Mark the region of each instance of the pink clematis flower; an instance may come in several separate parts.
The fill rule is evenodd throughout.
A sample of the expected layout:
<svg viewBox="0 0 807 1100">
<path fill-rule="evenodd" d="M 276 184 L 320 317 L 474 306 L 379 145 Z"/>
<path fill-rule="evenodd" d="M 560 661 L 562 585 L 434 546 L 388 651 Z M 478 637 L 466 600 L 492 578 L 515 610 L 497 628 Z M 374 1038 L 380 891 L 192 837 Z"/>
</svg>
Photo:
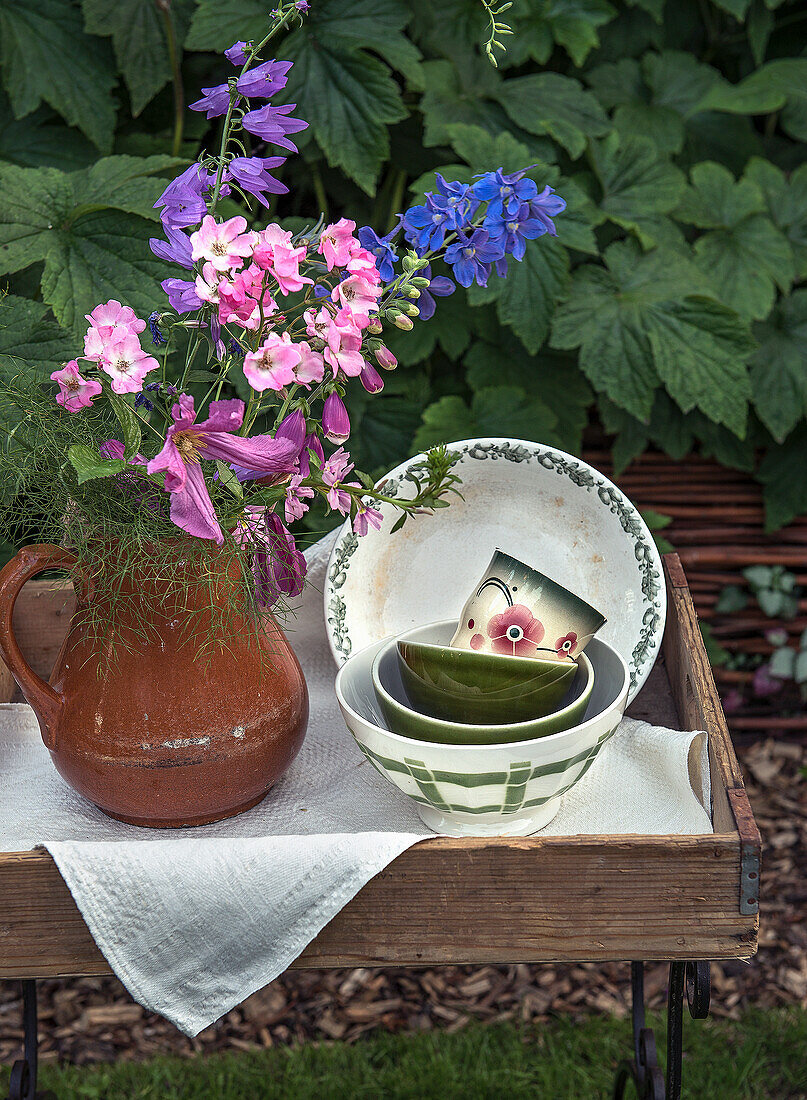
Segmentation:
<svg viewBox="0 0 807 1100">
<path fill-rule="evenodd" d="M 291 439 L 262 436 L 249 439 L 236 434 L 243 421 L 244 403 L 237 399 L 211 402 L 208 420 L 197 424 L 193 397 L 182 394 L 172 409 L 173 424 L 169 426 L 163 448 L 147 465 L 148 474 L 165 472 L 164 489 L 171 494 L 170 516 L 175 525 L 195 537 L 212 539 L 218 544 L 223 543 L 223 535 L 210 498 L 200 459 L 218 459 L 269 474 L 293 471 L 299 449 Z"/>
<path fill-rule="evenodd" d="M 333 290 L 331 295 L 332 301 L 340 303 L 347 310 L 351 313 L 356 324 L 363 328 L 369 326 L 369 313 L 376 311 L 377 301 L 382 292 L 380 285 L 372 282 L 362 275 L 358 274 L 349 277 L 338 284 Z"/>
<path fill-rule="evenodd" d="M 103 346 L 99 360 L 100 367 L 112 380 L 111 385 L 115 393 L 122 394 L 139 392 L 142 388 L 144 379 L 148 373 L 161 367 L 157 359 L 149 355 L 142 349 L 137 335 L 124 328 L 114 333 Z"/>
<path fill-rule="evenodd" d="M 257 392 L 262 392 L 267 389 L 278 391 L 295 382 L 295 369 L 302 359 L 300 349 L 290 340 L 285 340 L 273 332 L 266 339 L 260 348 L 255 352 L 250 352 L 245 356 L 243 369 L 246 377 L 252 388 Z"/>
<path fill-rule="evenodd" d="M 319 250 L 324 257 L 329 271 L 335 266 L 342 267 L 346 266 L 354 250 L 360 246 L 359 241 L 353 236 L 356 226 L 355 222 L 341 217 L 338 222 L 325 227 L 320 237 Z"/>
<path fill-rule="evenodd" d="M 206 215 L 202 221 L 200 228 L 190 236 L 192 260 L 204 260 L 211 263 L 216 270 L 221 272 L 241 266 L 244 258 L 251 255 L 254 244 L 254 233 L 245 233 L 247 222 L 242 216 L 236 216 L 223 223 L 217 222 L 213 215 Z"/>
<path fill-rule="evenodd" d="M 77 412 L 84 408 L 92 405 L 92 399 L 102 393 L 102 386 L 96 380 L 86 379 L 79 373 L 77 360 L 71 360 L 62 368 L 52 373 L 49 377 L 58 383 L 60 392 L 56 397 L 56 402 L 70 412 Z"/>
<path fill-rule="evenodd" d="M 536 619 L 525 605 L 515 604 L 499 614 L 492 616 L 487 625 L 487 632 L 491 640 L 491 646 L 494 652 L 516 656 L 530 656 L 544 638 L 545 629 L 542 623 Z"/>
</svg>

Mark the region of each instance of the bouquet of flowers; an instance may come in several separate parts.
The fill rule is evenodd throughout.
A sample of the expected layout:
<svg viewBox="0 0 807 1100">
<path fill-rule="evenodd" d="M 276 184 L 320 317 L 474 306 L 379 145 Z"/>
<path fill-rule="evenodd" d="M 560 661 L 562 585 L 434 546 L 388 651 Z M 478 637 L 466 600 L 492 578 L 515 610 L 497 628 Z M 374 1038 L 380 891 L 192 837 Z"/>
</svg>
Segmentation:
<svg viewBox="0 0 807 1100">
<path fill-rule="evenodd" d="M 274 175 L 307 123 L 294 115 L 295 105 L 274 102 L 286 84 L 291 62 L 265 57 L 267 46 L 282 28 L 305 17 L 307 2 L 281 3 L 262 42 L 237 42 L 224 53 L 233 70 L 221 84 L 206 89 L 191 109 L 223 120 L 219 151 L 202 155 L 167 186 L 157 202 L 165 236 L 151 241 L 152 252 L 189 272 L 161 282 L 168 301 L 145 320 L 114 298 L 91 310 L 82 353 L 51 375 L 59 391 L 14 393 L 15 414 L 40 433 L 33 445 L 14 429 L 7 453 L 21 487 L 14 443 L 27 448 L 28 486 L 45 484 L 53 499 L 41 510 L 55 513 L 81 558 L 108 554 L 111 541 L 150 546 L 178 538 L 246 555 L 256 607 L 267 608 L 302 591 L 306 562 L 287 526 L 303 516 L 317 497 L 350 521 L 357 536 L 381 524 L 380 501 L 400 509 L 400 524 L 410 515 L 445 506 L 457 483 L 450 450 L 436 447 L 412 473 L 412 498 L 393 498 L 355 468 L 346 446 L 352 429 L 343 396 L 351 383 L 377 394 L 397 360 L 384 341 L 385 326 L 407 330 L 433 316 L 436 298 L 505 272 L 509 261 L 522 259 L 527 241 L 555 231 L 552 219 L 566 204 L 548 186 L 540 193 L 527 172 L 489 171 L 468 184 L 437 179 L 436 190 L 399 216 L 396 227 L 384 236 L 344 218 L 294 234 L 275 222 L 261 227 L 240 214 L 222 218 L 219 208 L 227 196 L 240 196 L 250 211 L 289 189 Z M 432 273 L 441 260 L 452 277 Z"/>
</svg>

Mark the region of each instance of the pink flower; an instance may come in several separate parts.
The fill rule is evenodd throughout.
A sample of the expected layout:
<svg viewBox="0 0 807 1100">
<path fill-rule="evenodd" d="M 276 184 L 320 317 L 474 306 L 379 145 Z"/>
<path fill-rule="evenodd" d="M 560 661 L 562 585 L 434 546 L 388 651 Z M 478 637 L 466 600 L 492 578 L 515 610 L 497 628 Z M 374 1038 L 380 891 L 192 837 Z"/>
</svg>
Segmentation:
<svg viewBox="0 0 807 1100">
<path fill-rule="evenodd" d="M 493 652 L 518 656 L 530 656 L 543 639 L 545 631 L 543 624 L 535 618 L 525 605 L 515 604 L 503 612 L 492 617 L 487 624 L 487 632 L 492 641 Z"/>
<path fill-rule="evenodd" d="M 307 569 L 307 564 L 304 555 L 298 551 L 293 537 L 278 517 L 261 506 L 248 506 L 233 535 L 238 542 L 254 549 L 253 567 L 256 601 L 261 609 L 270 610 L 281 596 L 293 598 L 302 592 Z"/>
<path fill-rule="evenodd" d="M 190 236 L 193 260 L 204 260 L 210 262 L 218 272 L 241 266 L 244 258 L 251 255 L 254 242 L 254 234 L 245 232 L 247 224 L 243 217 L 236 216 L 223 223 L 219 222 L 211 215 L 206 215 L 202 221 L 200 228 Z"/>
<path fill-rule="evenodd" d="M 124 306 L 116 300 L 112 300 L 98 306 L 85 318 L 91 323 L 85 336 L 85 357 L 93 361 L 98 361 L 106 345 L 114 334 L 128 333 L 136 335 L 145 329 L 145 321 L 138 318 L 130 307 Z"/>
<path fill-rule="evenodd" d="M 366 363 L 361 353 L 362 339 L 361 332 L 354 323 L 353 317 L 348 311 L 340 310 L 335 317 L 330 320 L 324 357 L 333 370 L 334 378 L 340 369 L 349 377 L 359 377 Z"/>
<path fill-rule="evenodd" d="M 352 314 L 355 322 L 362 327 L 366 327 L 369 323 L 369 313 L 376 309 L 378 299 L 382 292 L 380 286 L 371 282 L 362 275 L 352 275 L 338 284 L 332 291 L 331 297 L 334 302 L 341 302 L 342 306 Z"/>
<path fill-rule="evenodd" d="M 324 257 L 329 271 L 335 266 L 343 267 L 347 264 L 354 249 L 360 247 L 358 240 L 353 235 L 356 226 L 354 221 L 342 218 L 338 222 L 325 227 L 320 237 L 319 250 Z"/>
<path fill-rule="evenodd" d="M 300 352 L 301 357 L 300 362 L 295 369 L 295 377 L 297 382 L 302 385 L 308 386 L 312 383 L 317 383 L 322 381 L 324 374 L 324 359 L 321 353 L 313 350 L 307 341 L 300 340 L 296 345 Z"/>
<path fill-rule="evenodd" d="M 196 276 L 195 283 L 196 294 L 202 301 L 217 304 L 220 298 L 220 284 L 224 282 L 212 263 L 206 262 L 202 268 L 202 272 Z"/>
<path fill-rule="evenodd" d="M 321 475 L 324 484 L 329 487 L 326 496 L 327 502 L 332 509 L 343 514 L 348 514 L 350 510 L 352 501 L 351 495 L 338 487 L 353 468 L 353 464 L 348 453 L 340 446 L 322 466 Z M 352 485 L 357 483 L 346 483 Z"/>
<path fill-rule="evenodd" d="M 219 319 L 222 324 L 233 322 L 250 331 L 257 331 L 260 326 L 261 314 L 261 304 L 264 321 L 276 313 L 277 305 L 269 290 L 264 285 L 265 273 L 253 263 L 249 267 L 237 273 L 229 280 L 222 279 L 218 288 Z"/>
<path fill-rule="evenodd" d="M 81 409 L 92 405 L 92 399 L 102 393 L 102 386 L 95 380 L 87 380 L 80 374 L 76 360 L 71 360 L 62 368 L 52 373 L 49 377 L 58 383 L 60 392 L 56 397 L 56 402 L 70 412 L 77 412 Z"/>
<path fill-rule="evenodd" d="M 341 444 L 350 436 L 350 421 L 345 405 L 338 393 L 333 391 L 326 399 L 323 405 L 322 416 L 322 428 L 325 438 L 334 443 Z"/>
<path fill-rule="evenodd" d="M 355 534 L 361 537 L 367 534 L 370 526 L 377 530 L 381 527 L 383 520 L 383 516 L 381 512 L 360 500 L 357 506 L 357 510 L 353 520 L 353 530 Z"/>
<path fill-rule="evenodd" d="M 164 488 L 171 496 L 170 516 L 175 525 L 196 537 L 213 539 L 220 545 L 223 541 L 223 535 L 210 498 L 201 465 L 200 459 L 218 459 L 265 473 L 292 472 L 299 451 L 291 439 L 262 436 L 250 439 L 235 434 L 243 421 L 244 403 L 237 399 L 211 402 L 208 420 L 197 424 L 193 397 L 182 394 L 172 409 L 173 424 L 167 430 L 165 444 L 157 456 L 148 463 L 147 470 L 149 474 L 165 472 Z"/>
<path fill-rule="evenodd" d="M 303 475 L 296 475 L 291 480 L 287 488 L 284 506 L 285 519 L 289 523 L 300 519 L 307 512 L 309 507 L 305 500 L 313 498 L 315 494 L 312 487 L 302 485 Z"/>
<path fill-rule="evenodd" d="M 360 374 L 360 381 L 365 390 L 370 393 L 375 393 L 381 391 L 385 385 L 382 377 L 370 362 L 366 362 Z"/>
<path fill-rule="evenodd" d="M 306 331 L 308 336 L 326 342 L 331 325 L 333 320 L 332 315 L 325 307 L 321 307 L 316 313 L 311 309 L 304 312 L 303 316 L 306 323 Z"/>
<path fill-rule="evenodd" d="M 262 392 L 267 389 L 278 391 L 295 381 L 295 368 L 301 361 L 301 352 L 293 342 L 285 340 L 272 332 L 258 350 L 247 354 L 244 361 L 244 373 L 249 383 L 256 392 Z"/>
<path fill-rule="evenodd" d="M 266 269 L 274 276 L 282 293 L 286 294 L 301 290 L 305 284 L 313 285 L 313 280 L 299 274 L 299 263 L 306 258 L 306 248 L 302 246 L 294 248 L 292 244 L 292 233 L 282 230 L 280 226 L 273 224 L 258 234 L 258 240 L 253 252 L 253 259 L 256 264 Z"/>
<path fill-rule="evenodd" d="M 374 351 L 375 357 L 379 365 L 386 370 L 393 370 L 399 364 L 396 357 L 387 347 L 383 346 Z"/>
<path fill-rule="evenodd" d="M 320 467 L 325 463 L 323 446 L 315 434 L 310 434 L 306 436 L 299 458 L 299 466 L 300 474 L 306 479 L 310 473 L 311 462 L 309 452 L 316 456 Z"/>
<path fill-rule="evenodd" d="M 145 376 L 153 370 L 159 369 L 160 365 L 156 358 L 150 356 L 142 350 L 137 336 L 125 328 L 113 333 L 103 347 L 99 361 L 102 369 L 112 380 L 112 388 L 115 393 L 120 394 L 139 392 L 142 388 Z"/>
<path fill-rule="evenodd" d="M 355 275 L 359 273 L 373 282 L 380 283 L 381 277 L 377 268 L 375 256 L 366 249 L 359 247 L 352 251 L 351 255 L 346 265 L 348 271 Z"/>
<path fill-rule="evenodd" d="M 575 631 L 571 631 L 564 636 L 557 639 L 555 643 L 555 650 L 557 655 L 561 657 L 567 656 L 571 657 L 579 639 Z"/>
</svg>

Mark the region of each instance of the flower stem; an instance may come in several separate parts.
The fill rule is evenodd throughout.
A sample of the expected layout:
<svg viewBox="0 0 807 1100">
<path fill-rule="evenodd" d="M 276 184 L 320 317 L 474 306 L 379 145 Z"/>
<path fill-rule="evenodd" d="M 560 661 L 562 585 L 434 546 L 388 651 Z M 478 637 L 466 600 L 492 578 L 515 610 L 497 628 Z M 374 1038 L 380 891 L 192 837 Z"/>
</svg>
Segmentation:
<svg viewBox="0 0 807 1100">
<path fill-rule="evenodd" d="M 172 147 L 172 155 L 176 157 L 180 152 L 182 144 L 184 123 L 184 90 L 182 78 L 180 54 L 177 45 L 176 35 L 170 7 L 170 0 L 156 0 L 157 6 L 161 13 L 164 22 L 167 48 L 172 74 L 172 78 L 174 105 L 174 129 Z"/>
</svg>

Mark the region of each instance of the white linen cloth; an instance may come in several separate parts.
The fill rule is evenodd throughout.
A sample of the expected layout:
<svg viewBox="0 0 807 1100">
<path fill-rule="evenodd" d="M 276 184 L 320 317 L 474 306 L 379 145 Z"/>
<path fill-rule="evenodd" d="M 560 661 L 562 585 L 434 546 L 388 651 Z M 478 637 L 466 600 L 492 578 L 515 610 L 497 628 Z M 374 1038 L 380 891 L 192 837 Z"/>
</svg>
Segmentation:
<svg viewBox="0 0 807 1100">
<path fill-rule="evenodd" d="M 343 724 L 333 690 L 335 670 L 324 632 L 321 593 L 332 535 L 309 550 L 309 583 L 298 614 L 287 633 L 298 654 L 308 682 L 311 710 L 308 733 L 298 758 L 262 804 L 231 820 L 180 831 L 156 831 L 115 822 L 71 790 L 55 771 L 29 706 L 0 705 L 0 851 L 18 851 L 44 845 L 54 858 L 98 946 L 134 998 L 192 1036 L 280 974 L 362 886 L 411 845 L 430 835 L 410 802 L 368 765 Z M 580 783 L 565 796 L 561 810 L 541 835 L 616 833 L 711 833 L 706 734 L 672 732 L 627 718 Z"/>
</svg>

